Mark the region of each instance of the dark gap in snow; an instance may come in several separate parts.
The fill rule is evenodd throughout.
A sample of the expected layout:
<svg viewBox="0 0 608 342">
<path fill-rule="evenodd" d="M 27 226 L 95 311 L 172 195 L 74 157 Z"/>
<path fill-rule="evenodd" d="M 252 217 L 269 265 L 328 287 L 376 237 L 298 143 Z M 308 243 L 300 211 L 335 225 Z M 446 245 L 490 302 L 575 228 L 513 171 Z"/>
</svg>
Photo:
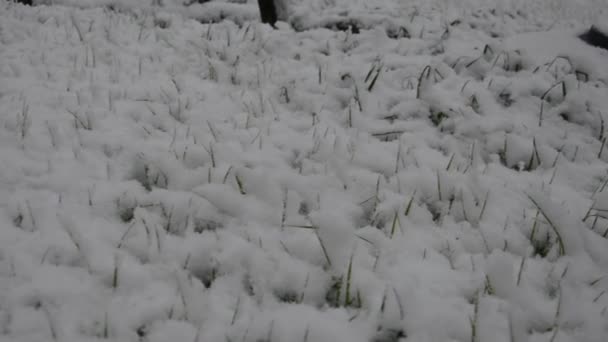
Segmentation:
<svg viewBox="0 0 608 342">
<path fill-rule="evenodd" d="M 344 19 L 346 20 L 341 20 L 333 22 L 330 22 L 324 25 L 324 28 L 335 31 L 350 31 L 354 34 L 359 34 L 362 25 L 354 20 L 350 19 Z"/>
<path fill-rule="evenodd" d="M 13 2 L 18 3 L 20 3 L 26 5 L 31 6 L 33 5 L 33 1 L 31 0 L 13 0 Z"/>
<path fill-rule="evenodd" d="M 392 39 L 399 39 L 404 38 L 408 39 L 412 37 L 411 36 L 409 32 L 405 27 L 401 26 L 402 27 L 395 28 L 391 28 L 387 29 L 387 36 Z"/>
<path fill-rule="evenodd" d="M 382 326 L 378 327 L 375 337 L 373 335 L 371 342 L 397 342 L 408 337 L 404 330 L 399 328 L 395 329 L 384 328 Z"/>
<path fill-rule="evenodd" d="M 608 33 L 600 31 L 597 27 L 591 25 L 591 28 L 584 33 L 579 36 L 579 38 L 588 44 L 592 46 L 608 50 Z"/>
<path fill-rule="evenodd" d="M 193 276 L 201 281 L 202 284 L 208 289 L 211 287 L 218 276 L 218 271 L 216 267 L 205 267 L 204 269 L 191 271 Z"/>
<path fill-rule="evenodd" d="M 303 32 L 320 28 L 324 28 L 333 31 L 342 31 L 347 32 L 349 31 L 353 34 L 359 34 L 363 30 L 370 30 L 379 25 L 384 26 L 387 37 L 391 39 L 411 38 L 411 34 L 406 27 L 393 24 L 379 23 L 381 22 L 371 23 L 366 23 L 359 18 L 339 16 L 338 17 L 326 18 L 313 24 L 303 25 L 295 20 L 291 20 L 290 24 L 296 32 Z"/>
<path fill-rule="evenodd" d="M 200 4 L 205 3 L 210 1 L 212 0 L 191 0 L 185 3 L 186 6 L 190 6 L 194 4 Z"/>
</svg>

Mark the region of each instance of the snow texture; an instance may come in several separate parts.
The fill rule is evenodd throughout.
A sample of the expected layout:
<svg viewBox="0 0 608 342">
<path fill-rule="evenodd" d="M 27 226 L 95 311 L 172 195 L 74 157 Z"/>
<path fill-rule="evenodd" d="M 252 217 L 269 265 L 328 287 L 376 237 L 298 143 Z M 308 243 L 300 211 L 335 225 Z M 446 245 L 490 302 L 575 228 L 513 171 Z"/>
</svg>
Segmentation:
<svg viewBox="0 0 608 342">
<path fill-rule="evenodd" d="M 31 7 L 0 0 L 0 342 L 148 341 L 341 342 L 454 341 L 469 342 L 604 342 L 608 333 L 608 51 L 587 45 L 577 37 L 591 26 L 607 22 L 607 0 L 552 1 L 440 0 L 284 0 L 277 30 L 258 22 L 257 1 L 215 1 L 186 5 L 180 0 L 41 0 Z"/>
</svg>

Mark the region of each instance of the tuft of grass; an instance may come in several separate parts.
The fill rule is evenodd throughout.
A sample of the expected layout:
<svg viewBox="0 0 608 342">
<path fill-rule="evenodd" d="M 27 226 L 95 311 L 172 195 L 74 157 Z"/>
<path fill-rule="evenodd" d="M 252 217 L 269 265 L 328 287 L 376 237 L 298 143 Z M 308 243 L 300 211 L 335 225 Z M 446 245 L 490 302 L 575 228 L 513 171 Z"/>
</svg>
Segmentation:
<svg viewBox="0 0 608 342">
<path fill-rule="evenodd" d="M 332 280 L 330 287 L 327 293 L 325 298 L 329 305 L 333 307 L 339 307 L 340 305 L 340 301 L 343 281 L 343 277 L 334 277 Z"/>
<path fill-rule="evenodd" d="M 441 111 L 436 111 L 432 110 L 429 116 L 429 118 L 435 127 L 436 127 L 440 126 L 443 121 L 449 117 L 445 112 Z"/>
<path fill-rule="evenodd" d="M 352 281 L 354 252 L 350 258 L 346 273 L 347 274 L 333 278 L 329 289 L 326 295 L 326 301 L 333 307 L 339 307 L 360 309 L 362 306 L 362 300 L 360 292 L 357 290 L 355 294 L 353 294 Z"/>
<path fill-rule="evenodd" d="M 67 109 L 65 110 L 73 117 L 74 121 L 74 125 L 76 129 L 80 129 L 81 128 L 90 131 L 94 128 L 93 127 L 91 118 L 87 113 L 83 118 L 77 113 Z"/>
</svg>

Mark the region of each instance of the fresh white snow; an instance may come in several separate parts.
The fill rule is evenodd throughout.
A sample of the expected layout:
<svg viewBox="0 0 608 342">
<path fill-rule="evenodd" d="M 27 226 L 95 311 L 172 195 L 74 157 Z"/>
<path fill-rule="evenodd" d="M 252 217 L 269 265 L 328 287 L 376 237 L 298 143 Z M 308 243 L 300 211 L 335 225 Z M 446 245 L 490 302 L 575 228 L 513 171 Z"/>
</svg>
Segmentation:
<svg viewBox="0 0 608 342">
<path fill-rule="evenodd" d="M 404 341 L 604 342 L 608 333 L 608 77 L 608 51 L 588 46 L 575 37 L 591 25 L 607 22 L 607 0 L 548 1 L 284 0 L 286 22 L 274 29 L 258 22 L 257 1 L 221 1 L 184 7 L 179 1 L 91 0 L 48 0 L 33 8 L 0 0 L 0 342 L 99 341 L 389 342 Z M 359 34 L 322 28 L 346 18 L 360 25 Z M 220 17 L 232 19 L 203 25 Z"/>
</svg>

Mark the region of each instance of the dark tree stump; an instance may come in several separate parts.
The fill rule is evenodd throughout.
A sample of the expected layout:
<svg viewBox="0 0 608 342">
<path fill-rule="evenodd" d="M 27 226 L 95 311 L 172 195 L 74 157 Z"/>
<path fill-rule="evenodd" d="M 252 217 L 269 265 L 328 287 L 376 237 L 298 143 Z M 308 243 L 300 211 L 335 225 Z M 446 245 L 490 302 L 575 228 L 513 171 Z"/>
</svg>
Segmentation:
<svg viewBox="0 0 608 342">
<path fill-rule="evenodd" d="M 578 37 L 588 44 L 603 49 L 608 50 L 608 32 L 603 32 L 598 29 L 594 26 L 593 26 L 587 31 Z"/>
<path fill-rule="evenodd" d="M 273 0 L 258 0 L 258 4 L 259 6 L 261 19 L 263 23 L 267 23 L 274 27 L 277 20 L 277 13 L 276 6 Z"/>
</svg>

